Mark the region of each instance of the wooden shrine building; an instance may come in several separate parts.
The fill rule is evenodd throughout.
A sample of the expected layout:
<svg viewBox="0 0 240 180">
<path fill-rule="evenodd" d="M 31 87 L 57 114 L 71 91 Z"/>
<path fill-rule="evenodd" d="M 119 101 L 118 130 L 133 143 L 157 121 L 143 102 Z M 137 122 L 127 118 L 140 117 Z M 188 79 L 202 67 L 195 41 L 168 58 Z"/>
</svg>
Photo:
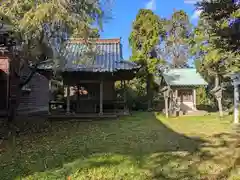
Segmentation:
<svg viewBox="0 0 240 180">
<path fill-rule="evenodd" d="M 1 91 L 0 98 L 0 116 L 8 116 L 9 112 L 14 109 L 19 113 L 23 112 L 28 113 L 32 111 L 39 111 L 40 109 L 44 109 L 48 106 L 49 98 L 49 90 L 48 92 L 49 79 L 47 78 L 51 77 L 51 73 L 42 71 L 43 74 L 36 72 L 35 73 L 27 84 L 21 88 L 19 87 L 20 81 L 27 78 L 32 71 L 30 66 L 26 63 L 21 65 L 21 71 L 19 71 L 20 65 L 18 59 L 12 59 L 12 55 L 13 51 L 17 51 L 15 42 L 11 35 L 11 30 L 10 26 L 0 24 L 0 93 Z"/>
<path fill-rule="evenodd" d="M 65 108 L 64 112 L 68 114 L 93 114 L 102 115 L 105 113 L 111 113 L 115 114 L 120 112 L 125 114 L 128 112 L 127 103 L 126 91 L 122 93 L 121 97 L 117 97 L 117 94 L 115 90 L 115 82 L 120 80 L 123 87 L 126 83 L 126 82 L 134 78 L 135 74 L 139 67 L 136 64 L 129 61 L 124 61 L 122 55 L 122 47 L 120 39 L 100 39 L 94 40 L 93 45 L 94 53 L 89 56 L 87 60 L 83 60 L 87 52 L 88 46 L 85 45 L 83 39 L 72 39 L 67 44 L 63 52 L 65 63 L 61 71 L 65 93 L 63 102 L 56 102 L 55 100 L 51 100 L 50 107 L 50 112 L 53 113 L 52 108 L 51 107 L 55 104 L 62 103 Z M 51 71 L 53 67 L 51 63 L 39 65 L 39 70 Z"/>
<path fill-rule="evenodd" d="M 157 79 L 156 83 L 160 85 L 161 89 L 159 90 L 164 94 L 165 104 L 165 112 L 168 117 L 168 113 L 174 112 L 178 106 L 179 110 L 177 111 L 183 112 L 181 113 L 186 114 L 192 112 L 197 111 L 196 102 L 196 88 L 202 86 L 206 86 L 207 84 L 206 82 L 196 70 L 197 69 L 189 68 L 183 68 L 179 69 L 172 69 L 166 70 L 161 73 L 162 74 L 162 78 L 157 77 L 156 79 Z"/>
</svg>

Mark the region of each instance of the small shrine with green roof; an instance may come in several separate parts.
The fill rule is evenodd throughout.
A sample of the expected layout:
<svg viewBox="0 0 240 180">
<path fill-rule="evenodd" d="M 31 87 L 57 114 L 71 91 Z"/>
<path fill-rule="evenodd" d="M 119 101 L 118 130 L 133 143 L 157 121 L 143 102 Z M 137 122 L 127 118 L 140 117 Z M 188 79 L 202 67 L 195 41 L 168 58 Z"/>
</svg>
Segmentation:
<svg viewBox="0 0 240 180">
<path fill-rule="evenodd" d="M 201 86 L 207 86 L 208 84 L 194 68 L 180 68 L 178 69 L 169 69 L 165 70 L 156 78 L 156 82 L 159 86 L 161 88 L 160 91 L 164 95 L 165 103 L 165 108 L 164 110 L 167 117 L 168 117 L 169 112 L 171 114 L 178 112 L 179 113 L 185 114 L 190 112 L 197 111 L 196 104 L 196 88 L 200 87 Z"/>
</svg>

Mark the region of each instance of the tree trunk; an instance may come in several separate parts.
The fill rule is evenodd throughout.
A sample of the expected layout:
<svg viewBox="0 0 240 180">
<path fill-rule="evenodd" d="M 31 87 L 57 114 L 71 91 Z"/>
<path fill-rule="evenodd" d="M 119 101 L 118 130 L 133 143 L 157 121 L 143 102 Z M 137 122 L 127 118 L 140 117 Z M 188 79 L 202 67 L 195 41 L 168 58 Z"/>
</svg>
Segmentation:
<svg viewBox="0 0 240 180">
<path fill-rule="evenodd" d="M 217 98 L 218 105 L 219 113 L 220 117 L 223 117 L 223 113 L 222 100 L 221 102 L 222 98 Z"/>
<path fill-rule="evenodd" d="M 8 109 L 7 124 L 9 132 L 8 135 L 8 139 L 9 137 L 11 141 L 12 139 L 12 143 L 13 147 L 15 145 L 14 140 L 16 135 L 18 131 L 18 129 L 15 123 L 15 119 L 20 97 L 20 90 L 19 85 L 20 81 L 19 77 L 18 77 L 14 74 L 12 69 L 11 68 L 10 75 L 9 90 L 8 105 Z"/>
<path fill-rule="evenodd" d="M 8 107 L 8 115 L 7 122 L 9 125 L 10 126 L 14 126 L 14 120 L 16 116 L 16 112 L 18 107 L 21 94 L 21 90 L 23 86 L 30 82 L 30 81 L 34 75 L 36 73 L 38 64 L 37 64 L 31 69 L 29 74 L 26 77 L 22 78 L 20 74 L 17 70 L 17 69 L 21 69 L 24 70 L 24 68 L 19 68 L 19 60 L 15 58 L 15 59 L 12 60 L 12 62 L 10 66 L 10 72 L 9 77 L 10 75 L 9 82 L 9 87 Z"/>
<path fill-rule="evenodd" d="M 24 66 L 28 65 L 28 63 L 25 64 L 26 61 L 20 61 L 22 60 L 20 56 L 16 54 L 16 50 L 11 47 L 10 49 L 10 53 L 9 53 L 11 61 L 10 60 L 9 77 L 9 82 L 8 87 L 9 85 L 8 92 L 8 106 L 7 123 L 10 133 L 9 131 L 10 138 L 11 136 L 14 140 L 17 133 L 18 133 L 18 129 L 15 123 L 15 120 L 21 94 L 21 90 L 23 86 L 27 84 L 32 78 L 36 72 L 38 66 L 42 59 L 42 57 L 46 57 L 43 54 L 37 58 L 38 62 L 32 67 L 31 71 L 27 76 L 22 79 L 21 77 L 20 70 L 24 70 Z M 44 43 L 43 42 L 44 36 L 44 32 L 42 31 L 39 41 L 40 44 Z M 30 42 L 28 42 L 28 49 L 30 49 Z M 26 58 L 25 56 L 22 58 Z"/>
<path fill-rule="evenodd" d="M 8 117 L 8 122 L 10 122 L 10 123 L 14 121 L 20 98 L 20 94 L 22 87 L 29 83 L 37 71 L 38 66 L 40 63 L 44 63 L 46 61 L 40 61 L 45 59 L 45 55 L 43 53 L 40 57 L 39 55 L 38 61 L 36 64 L 31 67 L 24 61 L 24 63 L 21 63 L 20 57 L 14 55 L 14 50 L 12 49 L 10 54 L 12 55 L 11 58 L 10 70 L 9 71 L 10 75 L 9 90 L 9 97 Z M 22 77 L 21 76 L 21 71 L 26 71 L 25 67 L 29 68 L 29 72 L 26 76 Z M 44 39 L 41 39 L 41 43 L 42 41 Z"/>
<path fill-rule="evenodd" d="M 234 124 L 239 124 L 239 89 L 237 84 L 234 84 Z"/>
<path fill-rule="evenodd" d="M 215 76 L 215 87 L 219 87 L 220 85 L 219 75 L 217 73 Z"/>
<path fill-rule="evenodd" d="M 146 80 L 146 88 L 147 94 L 148 106 L 148 110 L 151 110 L 152 108 L 152 92 L 151 83 L 152 79 L 151 74 L 148 73 Z"/>
<path fill-rule="evenodd" d="M 220 117 L 223 117 L 223 113 L 222 100 L 222 89 L 220 89 L 220 95 L 215 95 L 217 100 L 219 112 Z M 216 74 L 215 79 L 215 87 L 220 87 L 220 83 L 219 76 L 220 75 Z"/>
</svg>

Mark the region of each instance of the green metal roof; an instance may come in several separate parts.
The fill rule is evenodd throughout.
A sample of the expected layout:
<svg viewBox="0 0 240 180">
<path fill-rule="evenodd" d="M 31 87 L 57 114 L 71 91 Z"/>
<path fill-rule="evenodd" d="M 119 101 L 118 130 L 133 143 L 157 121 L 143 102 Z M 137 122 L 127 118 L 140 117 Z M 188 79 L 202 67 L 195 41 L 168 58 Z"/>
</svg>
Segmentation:
<svg viewBox="0 0 240 180">
<path fill-rule="evenodd" d="M 171 86 L 192 86 L 207 85 L 207 83 L 196 70 L 197 69 L 189 68 L 184 68 L 182 69 L 170 69 L 164 72 L 163 71 L 163 76 L 166 83 Z"/>
</svg>

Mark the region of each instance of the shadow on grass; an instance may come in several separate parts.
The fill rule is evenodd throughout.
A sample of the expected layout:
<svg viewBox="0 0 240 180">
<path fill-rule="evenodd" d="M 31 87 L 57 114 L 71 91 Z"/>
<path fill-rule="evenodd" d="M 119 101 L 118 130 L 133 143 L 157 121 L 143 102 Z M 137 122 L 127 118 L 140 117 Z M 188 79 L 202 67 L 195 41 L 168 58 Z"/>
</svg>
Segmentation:
<svg viewBox="0 0 240 180">
<path fill-rule="evenodd" d="M 182 134 L 175 132 L 160 121 L 156 119 L 154 115 L 150 113 L 139 113 L 129 117 L 120 119 L 119 121 L 111 121 L 107 120 L 92 122 L 67 121 L 50 123 L 46 122 L 41 125 L 31 122 L 31 126 L 35 124 L 35 128 L 30 128 L 24 131 L 16 140 L 16 147 L 7 146 L 7 151 L 0 155 L 0 179 L 14 179 L 18 178 L 41 179 L 65 179 L 70 176 L 74 179 L 159 179 L 167 180 L 191 179 L 201 179 L 205 176 L 204 172 L 199 170 L 199 162 L 206 161 L 215 158 L 213 153 L 208 148 L 227 147 L 233 144 L 220 142 L 217 145 L 205 139 L 195 137 L 188 137 Z M 238 137 L 230 137 L 230 134 L 219 135 L 216 137 L 219 141 L 224 135 L 233 140 Z"/>
</svg>

